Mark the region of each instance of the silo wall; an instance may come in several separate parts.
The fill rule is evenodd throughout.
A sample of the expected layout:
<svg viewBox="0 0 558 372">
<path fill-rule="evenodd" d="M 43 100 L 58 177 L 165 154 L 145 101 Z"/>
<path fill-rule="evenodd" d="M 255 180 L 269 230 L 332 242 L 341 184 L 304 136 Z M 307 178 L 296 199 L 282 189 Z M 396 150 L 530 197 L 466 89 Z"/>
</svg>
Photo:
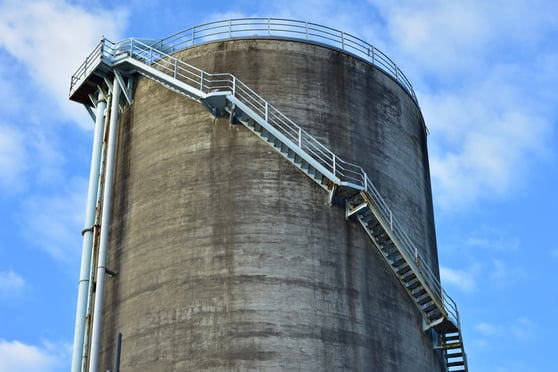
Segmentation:
<svg viewBox="0 0 558 372">
<path fill-rule="evenodd" d="M 359 370 L 364 371 L 442 371 L 429 334 L 422 331 L 422 320 L 417 308 L 357 222 L 345 220 L 343 207 L 329 205 L 327 193 L 243 126 L 229 124 L 228 118 L 214 118 L 202 105 L 177 94 L 148 79 L 138 77 L 132 105 L 121 116 L 114 191 L 108 266 L 120 272 L 106 283 L 100 370 L 110 369 L 115 357 L 115 334 L 122 332 L 121 370 L 157 371 L 236 370 L 291 371 Z M 208 72 L 231 72 L 344 159 L 363 165 L 400 221 L 437 273 L 437 261 L 424 124 L 419 109 L 406 92 L 386 74 L 343 52 L 312 44 L 285 40 L 253 39 L 209 43 L 178 52 L 181 59 Z"/>
</svg>

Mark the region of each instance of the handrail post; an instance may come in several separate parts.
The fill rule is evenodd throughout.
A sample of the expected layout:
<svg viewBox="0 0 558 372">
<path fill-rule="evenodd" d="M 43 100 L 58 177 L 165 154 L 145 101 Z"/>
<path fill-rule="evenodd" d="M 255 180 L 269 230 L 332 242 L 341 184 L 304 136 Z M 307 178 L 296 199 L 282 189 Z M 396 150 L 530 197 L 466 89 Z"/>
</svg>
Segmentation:
<svg viewBox="0 0 558 372">
<path fill-rule="evenodd" d="M 232 95 L 236 97 L 236 78 L 237 77 L 233 76 L 232 83 L 233 83 L 232 86 Z"/>
<path fill-rule="evenodd" d="M 306 39 L 307 40 L 309 40 L 309 35 L 308 22 L 305 22 Z"/>
<path fill-rule="evenodd" d="M 106 40 L 104 36 L 101 39 L 100 43 L 100 47 L 101 59 L 104 57 L 105 49 L 105 40 Z"/>
<path fill-rule="evenodd" d="M 363 171 L 364 175 L 364 189 L 366 193 L 368 190 L 368 178 L 367 173 Z"/>
<path fill-rule="evenodd" d="M 342 30 L 341 35 L 341 42 L 342 50 L 345 50 L 344 41 L 344 33 Z"/>
<path fill-rule="evenodd" d="M 232 19 L 229 19 L 229 38 L 232 38 Z"/>
<path fill-rule="evenodd" d="M 268 120 L 268 103 L 269 102 L 265 101 L 265 121 L 267 124 Z"/>
<path fill-rule="evenodd" d="M 393 231 L 393 214 L 390 208 L 389 212 L 389 216 L 390 230 Z"/>
<path fill-rule="evenodd" d="M 204 71 L 202 70 L 200 74 L 200 91 L 202 91 L 203 93 L 204 81 Z"/>
<path fill-rule="evenodd" d="M 195 32 L 196 26 L 195 26 L 193 27 L 192 28 L 192 36 L 191 40 L 192 42 L 192 46 L 195 45 Z"/>
<path fill-rule="evenodd" d="M 302 128 L 300 127 L 298 127 L 298 145 L 301 150 L 302 148 Z"/>
<path fill-rule="evenodd" d="M 331 154 L 333 155 L 332 158 L 332 171 L 334 176 L 336 176 L 336 156 L 335 154 Z"/>
<path fill-rule="evenodd" d="M 268 36 L 271 36 L 271 32 L 270 27 L 271 29 L 270 22 L 271 22 L 269 17 L 268 19 L 267 17 L 267 24 Z"/>
</svg>

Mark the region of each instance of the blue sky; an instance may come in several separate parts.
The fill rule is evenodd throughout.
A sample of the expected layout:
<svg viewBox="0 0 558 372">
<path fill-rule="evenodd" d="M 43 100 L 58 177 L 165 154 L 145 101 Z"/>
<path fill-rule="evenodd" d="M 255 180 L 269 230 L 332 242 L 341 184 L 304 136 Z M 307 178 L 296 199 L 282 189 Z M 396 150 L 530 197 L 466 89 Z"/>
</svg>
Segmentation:
<svg viewBox="0 0 558 372">
<path fill-rule="evenodd" d="M 202 22 L 246 16 L 270 16 L 312 21 L 351 33 L 378 47 L 398 64 L 413 84 L 430 131 L 429 144 L 442 283 L 459 305 L 471 372 L 519 372 L 555 370 L 554 356 L 558 292 L 553 284 L 558 268 L 557 224 L 558 124 L 558 5 L 553 0 L 390 1 L 386 0 L 230 1 L 66 0 L 34 1 L 0 0 L 0 372 L 25 371 L 57 372 L 69 370 L 74 323 L 83 224 L 93 122 L 81 106 L 67 100 L 70 76 L 103 35 L 115 41 L 125 37 L 160 38 Z"/>
</svg>

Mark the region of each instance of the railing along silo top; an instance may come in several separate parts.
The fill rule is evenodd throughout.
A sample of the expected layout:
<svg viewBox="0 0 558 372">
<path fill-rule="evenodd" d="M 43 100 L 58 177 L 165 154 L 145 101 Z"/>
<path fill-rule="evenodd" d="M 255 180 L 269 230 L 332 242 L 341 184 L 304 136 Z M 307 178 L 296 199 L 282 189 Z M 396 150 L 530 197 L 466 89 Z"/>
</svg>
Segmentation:
<svg viewBox="0 0 558 372">
<path fill-rule="evenodd" d="M 166 37 L 151 45 L 155 48 L 169 54 L 184 49 L 201 44 L 223 40 L 262 37 L 301 40 L 339 49 L 369 63 L 384 72 L 398 83 L 412 98 L 418 107 L 418 100 L 411 84 L 405 75 L 389 57 L 377 48 L 365 41 L 352 35 L 336 29 L 310 22 L 278 18 L 239 18 L 212 22 L 195 26 Z"/>
</svg>

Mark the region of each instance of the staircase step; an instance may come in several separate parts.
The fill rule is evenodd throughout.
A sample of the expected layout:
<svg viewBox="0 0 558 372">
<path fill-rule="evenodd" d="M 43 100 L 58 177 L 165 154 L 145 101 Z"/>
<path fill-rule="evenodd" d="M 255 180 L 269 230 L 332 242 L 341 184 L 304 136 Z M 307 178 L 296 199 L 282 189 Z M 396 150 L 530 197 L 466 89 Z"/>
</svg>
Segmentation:
<svg viewBox="0 0 558 372">
<path fill-rule="evenodd" d="M 416 280 L 416 276 L 415 274 L 409 267 L 403 266 L 403 268 L 398 271 L 397 272 L 401 281 L 406 285 L 406 284 L 412 282 L 415 278 Z"/>
<path fill-rule="evenodd" d="M 315 168 L 309 165 L 308 170 L 307 168 L 307 172 L 310 176 L 314 176 L 316 170 L 315 169 Z"/>
<path fill-rule="evenodd" d="M 446 357 L 447 359 L 462 358 L 464 354 L 462 351 L 458 351 L 460 352 L 452 353 L 446 353 Z"/>
<path fill-rule="evenodd" d="M 393 245 L 388 245 L 383 251 L 384 256 L 388 257 L 388 256 L 393 254 L 395 253 L 399 253 L 400 251 Z"/>
<path fill-rule="evenodd" d="M 464 365 L 464 361 L 456 361 L 454 362 L 449 362 L 447 363 L 447 367 L 463 366 Z"/>
<path fill-rule="evenodd" d="M 416 279 L 408 284 L 406 284 L 407 289 L 411 290 L 412 291 L 420 287 L 424 287 L 423 286 L 420 280 Z"/>
<path fill-rule="evenodd" d="M 426 313 L 428 313 L 437 308 L 437 306 L 435 302 L 432 302 L 432 303 L 423 307 L 423 311 Z"/>
<path fill-rule="evenodd" d="M 432 323 L 438 321 L 444 317 L 444 315 L 437 309 L 435 309 L 435 310 L 427 314 L 427 317 L 428 321 Z"/>
<path fill-rule="evenodd" d="M 418 303 L 421 307 L 423 306 L 429 302 L 433 301 L 432 300 L 429 296 L 425 296 L 418 300 L 417 298 L 417 305 Z"/>
<path fill-rule="evenodd" d="M 458 333 L 457 335 L 453 335 L 449 336 L 445 335 L 444 337 L 444 341 L 446 344 L 450 344 L 452 343 L 447 341 L 459 341 L 460 341 L 460 337 Z M 460 342 L 456 342 L 458 343 Z"/>
<path fill-rule="evenodd" d="M 392 265 L 396 268 L 403 267 L 401 266 L 406 265 L 406 261 L 404 257 L 402 256 L 400 256 L 392 262 Z"/>
<path fill-rule="evenodd" d="M 368 210 L 367 210 L 360 213 L 359 214 L 359 218 L 366 224 L 368 228 L 372 228 L 373 226 L 372 221 L 373 223 L 374 218 Z"/>
<path fill-rule="evenodd" d="M 428 293 L 424 287 L 420 287 L 418 291 L 413 291 L 412 294 L 415 299 L 419 298 L 423 296 Z M 428 295 L 427 297 L 429 297 Z"/>
</svg>

